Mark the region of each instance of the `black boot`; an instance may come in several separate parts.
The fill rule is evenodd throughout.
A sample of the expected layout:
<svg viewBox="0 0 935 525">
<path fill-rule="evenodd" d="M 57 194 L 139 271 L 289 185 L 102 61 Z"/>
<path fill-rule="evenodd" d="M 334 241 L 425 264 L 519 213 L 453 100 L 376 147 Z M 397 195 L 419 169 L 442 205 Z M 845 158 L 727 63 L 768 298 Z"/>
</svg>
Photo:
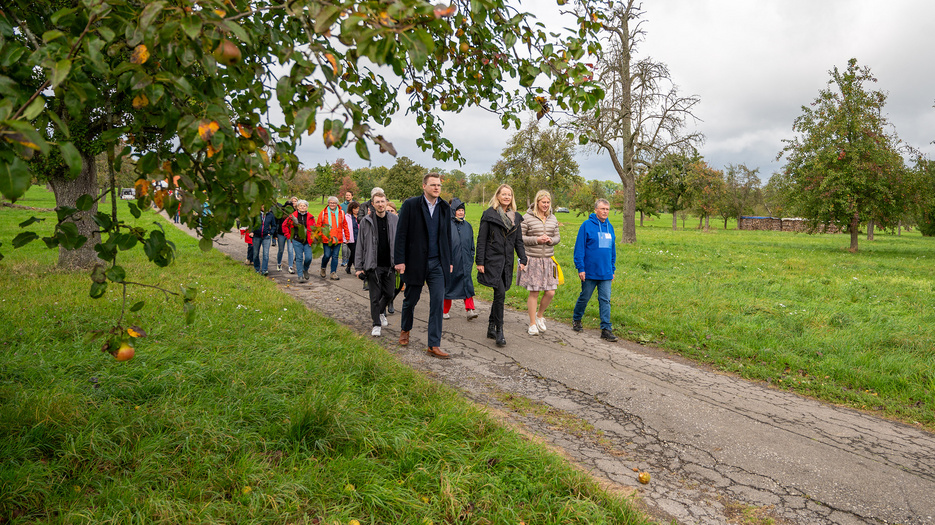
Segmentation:
<svg viewBox="0 0 935 525">
<path fill-rule="evenodd" d="M 487 337 L 489 339 L 496 339 L 497 337 L 497 332 L 496 323 L 492 321 L 488 324 Z"/>
<path fill-rule="evenodd" d="M 614 342 L 618 340 L 618 338 L 614 335 L 612 331 L 608 329 L 602 329 L 601 332 L 601 338 L 610 342 Z"/>
<path fill-rule="evenodd" d="M 504 335 L 502 327 L 499 327 L 496 332 L 496 345 L 499 347 L 503 347 L 507 345 Z"/>
</svg>

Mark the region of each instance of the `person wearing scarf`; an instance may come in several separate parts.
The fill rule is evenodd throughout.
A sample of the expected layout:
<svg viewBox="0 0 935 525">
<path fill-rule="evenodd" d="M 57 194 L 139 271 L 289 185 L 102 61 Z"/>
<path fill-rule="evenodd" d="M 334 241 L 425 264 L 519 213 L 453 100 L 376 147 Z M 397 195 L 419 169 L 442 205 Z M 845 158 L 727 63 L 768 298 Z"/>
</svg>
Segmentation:
<svg viewBox="0 0 935 525">
<path fill-rule="evenodd" d="M 479 228 L 475 261 L 478 273 L 477 277 L 478 283 L 492 288 L 494 292 L 493 302 L 489 318 L 487 337 L 496 340 L 496 344 L 501 347 L 506 345 L 503 326 L 505 295 L 513 280 L 513 265 L 515 257 L 519 257 L 519 271 L 525 271 L 527 259 L 521 232 L 522 218 L 516 211 L 512 188 L 506 184 L 502 184 L 491 199 L 489 208 L 483 212 Z"/>
<path fill-rule="evenodd" d="M 327 233 L 322 232 L 323 254 L 321 263 L 320 276 L 325 279 L 327 273 L 326 268 L 330 259 L 331 265 L 330 280 L 340 280 L 336 272 L 340 257 L 341 246 L 345 239 L 349 237 L 349 233 L 344 211 L 340 208 L 337 196 L 330 196 L 328 200 L 328 206 L 322 210 L 318 217 L 318 223 L 321 228 L 328 228 Z"/>
</svg>

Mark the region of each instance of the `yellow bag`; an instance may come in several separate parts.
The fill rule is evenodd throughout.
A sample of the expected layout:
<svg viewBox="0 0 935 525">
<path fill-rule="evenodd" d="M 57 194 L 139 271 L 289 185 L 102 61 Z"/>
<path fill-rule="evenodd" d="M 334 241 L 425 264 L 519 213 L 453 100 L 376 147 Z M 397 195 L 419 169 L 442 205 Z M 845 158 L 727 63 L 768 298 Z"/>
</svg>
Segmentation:
<svg viewBox="0 0 935 525">
<path fill-rule="evenodd" d="M 554 256 L 552 256 L 551 259 L 555 264 L 556 270 L 556 275 L 558 280 L 558 284 L 560 285 L 564 284 L 564 278 L 563 273 L 561 267 Z"/>
</svg>

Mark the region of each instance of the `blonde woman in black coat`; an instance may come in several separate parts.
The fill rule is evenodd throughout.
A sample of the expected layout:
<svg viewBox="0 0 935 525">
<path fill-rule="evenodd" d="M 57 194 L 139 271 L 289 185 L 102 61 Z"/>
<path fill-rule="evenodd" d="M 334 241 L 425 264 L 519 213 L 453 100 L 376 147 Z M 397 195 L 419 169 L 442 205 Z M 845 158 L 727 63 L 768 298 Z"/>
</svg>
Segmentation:
<svg viewBox="0 0 935 525">
<path fill-rule="evenodd" d="M 513 265 L 515 257 L 519 257 L 519 270 L 525 270 L 527 260 L 521 232 L 522 217 L 516 210 L 512 188 L 506 184 L 502 184 L 491 199 L 490 206 L 482 215 L 478 233 L 475 261 L 478 273 L 477 277 L 478 283 L 492 288 L 494 292 L 493 302 L 489 319 L 487 337 L 496 340 L 497 346 L 505 346 L 506 342 L 503 331 L 504 305 L 506 291 L 510 288 L 513 278 Z"/>
</svg>

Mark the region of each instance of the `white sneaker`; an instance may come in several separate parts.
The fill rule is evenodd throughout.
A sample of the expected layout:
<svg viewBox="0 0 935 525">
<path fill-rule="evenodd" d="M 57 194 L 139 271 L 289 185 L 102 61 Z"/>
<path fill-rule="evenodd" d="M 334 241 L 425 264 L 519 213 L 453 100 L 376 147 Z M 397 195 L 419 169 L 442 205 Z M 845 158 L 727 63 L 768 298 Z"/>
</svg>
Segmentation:
<svg viewBox="0 0 935 525">
<path fill-rule="evenodd" d="M 537 317 L 536 320 L 536 325 L 538 329 L 539 332 L 544 332 L 546 331 L 546 327 L 545 320 L 543 317 Z"/>
<path fill-rule="evenodd" d="M 444 313 L 443 315 L 443 319 L 450 319 L 450 314 L 448 313 Z"/>
<path fill-rule="evenodd" d="M 281 264 L 277 264 L 277 271 L 281 271 Z"/>
<path fill-rule="evenodd" d="M 375 337 L 378 337 L 382 335 L 382 330 L 381 326 L 374 326 L 371 331 L 371 335 Z"/>
<path fill-rule="evenodd" d="M 539 335 L 539 331 L 536 325 L 530 325 L 528 329 L 528 334 L 531 335 L 536 336 L 534 335 Z"/>
<path fill-rule="evenodd" d="M 479 316 L 478 315 L 474 309 L 471 309 L 467 311 L 467 318 L 469 321 L 477 318 Z"/>
<path fill-rule="evenodd" d="M 380 314 L 379 317 L 381 325 L 382 326 L 388 326 L 388 321 L 385 315 L 386 314 Z"/>
<path fill-rule="evenodd" d="M 288 273 L 293 274 L 295 274 L 295 271 L 292 266 L 289 266 L 288 269 Z"/>
</svg>

